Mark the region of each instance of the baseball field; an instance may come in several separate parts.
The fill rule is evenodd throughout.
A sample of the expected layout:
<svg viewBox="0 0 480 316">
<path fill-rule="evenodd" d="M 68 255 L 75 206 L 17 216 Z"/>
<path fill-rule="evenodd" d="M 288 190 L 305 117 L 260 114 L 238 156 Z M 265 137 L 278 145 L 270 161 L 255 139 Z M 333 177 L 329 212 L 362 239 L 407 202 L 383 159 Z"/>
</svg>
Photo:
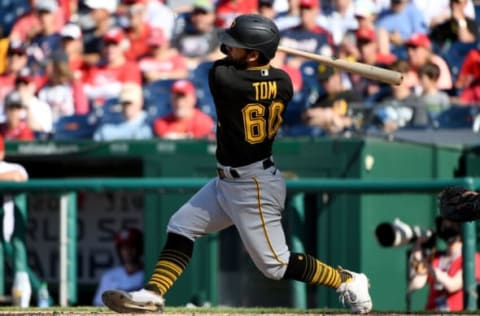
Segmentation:
<svg viewBox="0 0 480 316">
<path fill-rule="evenodd" d="M 302 315 L 324 315 L 333 316 L 340 315 L 344 316 L 349 315 L 358 315 L 349 313 L 348 309 L 341 310 L 335 309 L 314 309 L 302 310 L 283 308 L 201 308 L 167 307 L 164 313 L 146 313 L 141 315 L 190 316 L 249 316 L 279 316 Z M 115 315 L 115 313 L 105 308 L 97 307 L 70 307 L 32 308 L 22 309 L 10 307 L 0 308 L 0 315 L 57 316 L 92 316 Z M 382 316 L 427 315 L 431 316 L 448 315 L 478 315 L 478 311 L 471 312 L 453 313 L 409 313 L 380 311 L 378 312 L 372 312 L 368 315 Z M 139 315 L 137 314 L 120 314 L 123 315 Z"/>
</svg>

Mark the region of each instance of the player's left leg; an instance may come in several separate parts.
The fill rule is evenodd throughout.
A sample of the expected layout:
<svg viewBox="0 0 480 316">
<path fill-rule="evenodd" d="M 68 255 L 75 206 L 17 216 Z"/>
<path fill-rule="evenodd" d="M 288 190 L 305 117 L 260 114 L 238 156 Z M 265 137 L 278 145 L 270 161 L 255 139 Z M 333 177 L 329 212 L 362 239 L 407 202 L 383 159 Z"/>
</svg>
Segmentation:
<svg viewBox="0 0 480 316">
<path fill-rule="evenodd" d="M 167 229 L 168 233 L 167 240 L 156 264 L 154 271 L 145 288 L 139 291 L 129 292 L 114 290 L 103 292 L 102 299 L 106 306 L 115 311 L 122 313 L 155 312 L 163 310 L 164 302 L 163 296 L 176 281 L 187 267 L 193 253 L 195 239 L 211 232 L 218 231 L 231 225 L 231 221 L 223 212 L 217 202 L 216 183 L 219 179 L 213 179 L 198 192 L 171 217 Z"/>
</svg>

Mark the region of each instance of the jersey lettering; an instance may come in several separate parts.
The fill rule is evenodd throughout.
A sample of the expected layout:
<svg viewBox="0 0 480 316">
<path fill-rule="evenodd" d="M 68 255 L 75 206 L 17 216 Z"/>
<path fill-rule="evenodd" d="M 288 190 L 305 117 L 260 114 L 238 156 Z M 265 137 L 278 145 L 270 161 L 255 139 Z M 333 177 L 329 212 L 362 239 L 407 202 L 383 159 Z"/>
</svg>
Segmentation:
<svg viewBox="0 0 480 316">
<path fill-rule="evenodd" d="M 262 81 L 260 82 L 256 82 L 252 83 L 253 86 L 255 90 L 255 98 L 258 102 L 258 100 L 275 99 L 277 94 L 277 85 L 276 81 Z"/>
<path fill-rule="evenodd" d="M 277 101 L 273 101 L 269 106 L 269 115 L 267 119 L 265 117 L 265 108 L 262 104 L 254 103 L 247 104 L 242 110 L 244 124 L 245 140 L 251 144 L 255 144 L 263 142 L 266 137 L 271 138 L 275 136 L 279 129 L 283 120 L 281 115 L 284 109 L 284 103 Z"/>
</svg>

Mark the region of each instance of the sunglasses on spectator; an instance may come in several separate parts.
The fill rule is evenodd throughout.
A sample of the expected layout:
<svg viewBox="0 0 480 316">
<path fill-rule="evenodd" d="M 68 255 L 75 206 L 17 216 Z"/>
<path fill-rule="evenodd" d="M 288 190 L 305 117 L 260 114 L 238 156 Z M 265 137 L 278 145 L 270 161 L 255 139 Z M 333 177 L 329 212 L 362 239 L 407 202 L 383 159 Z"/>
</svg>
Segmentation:
<svg viewBox="0 0 480 316">
<path fill-rule="evenodd" d="M 122 106 L 128 106 L 133 104 L 133 102 L 129 101 L 124 101 L 120 103 Z"/>
</svg>

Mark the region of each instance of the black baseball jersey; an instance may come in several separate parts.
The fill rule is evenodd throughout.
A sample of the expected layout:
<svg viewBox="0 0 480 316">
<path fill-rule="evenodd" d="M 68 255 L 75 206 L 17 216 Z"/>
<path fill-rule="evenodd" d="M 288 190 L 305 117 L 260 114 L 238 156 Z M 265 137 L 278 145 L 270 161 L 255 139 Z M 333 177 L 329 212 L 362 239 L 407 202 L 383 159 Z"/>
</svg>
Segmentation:
<svg viewBox="0 0 480 316">
<path fill-rule="evenodd" d="M 236 167 L 246 165 L 269 157 L 272 153 L 272 145 L 275 137 L 284 119 L 285 108 L 293 96 L 292 83 L 289 76 L 282 70 L 275 68 L 270 65 L 246 69 L 238 69 L 226 59 L 222 59 L 215 62 L 209 72 L 209 88 L 214 99 L 217 115 L 217 150 L 216 154 L 218 162 L 223 165 Z"/>
</svg>

